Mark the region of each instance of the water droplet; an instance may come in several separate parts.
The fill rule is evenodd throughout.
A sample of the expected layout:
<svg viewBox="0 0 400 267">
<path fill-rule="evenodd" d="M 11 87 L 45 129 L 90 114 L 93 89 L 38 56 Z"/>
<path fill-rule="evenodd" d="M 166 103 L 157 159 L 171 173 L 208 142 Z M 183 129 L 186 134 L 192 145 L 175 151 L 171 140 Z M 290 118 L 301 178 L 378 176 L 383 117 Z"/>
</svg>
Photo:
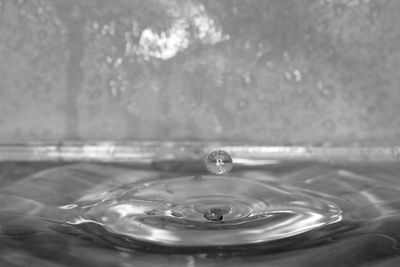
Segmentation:
<svg viewBox="0 0 400 267">
<path fill-rule="evenodd" d="M 300 71 L 296 69 L 295 71 L 294 69 L 293 75 L 294 73 L 295 81 L 300 82 L 302 79 L 302 75 Z"/>
<path fill-rule="evenodd" d="M 228 153 L 224 151 L 220 150 L 212 152 L 206 157 L 205 162 L 205 164 L 208 171 L 214 174 L 221 175 L 223 175 L 229 173 L 233 166 L 233 162 L 232 159 Z"/>
</svg>

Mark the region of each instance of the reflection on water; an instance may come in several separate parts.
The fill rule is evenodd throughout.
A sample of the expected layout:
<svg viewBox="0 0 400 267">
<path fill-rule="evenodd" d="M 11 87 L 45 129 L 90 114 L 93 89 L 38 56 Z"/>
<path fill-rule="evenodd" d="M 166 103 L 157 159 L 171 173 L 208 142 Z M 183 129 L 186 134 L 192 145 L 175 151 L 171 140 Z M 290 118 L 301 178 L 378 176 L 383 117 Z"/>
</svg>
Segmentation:
<svg viewBox="0 0 400 267">
<path fill-rule="evenodd" d="M 362 265 L 395 266 L 400 263 L 398 244 L 400 226 L 399 168 L 395 166 L 349 166 L 343 167 L 320 164 L 295 164 L 281 163 L 262 167 L 237 167 L 227 176 L 211 176 L 195 166 L 177 169 L 175 173 L 156 171 L 148 166 L 121 166 L 86 164 L 75 164 L 52 168 L 41 167 L 42 171 L 21 172 L 22 179 L 4 175 L 1 179 L 3 185 L 0 189 L 0 266 L 161 266 L 167 264 L 175 266 L 266 266 L 347 266 Z"/>
</svg>

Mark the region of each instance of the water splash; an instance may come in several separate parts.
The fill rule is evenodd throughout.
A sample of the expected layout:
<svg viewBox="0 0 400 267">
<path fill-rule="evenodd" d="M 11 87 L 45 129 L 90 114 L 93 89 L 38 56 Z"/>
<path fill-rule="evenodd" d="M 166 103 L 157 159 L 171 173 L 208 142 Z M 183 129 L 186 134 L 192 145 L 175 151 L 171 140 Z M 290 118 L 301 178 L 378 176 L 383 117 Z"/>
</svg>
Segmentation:
<svg viewBox="0 0 400 267">
<path fill-rule="evenodd" d="M 299 192 L 292 192 L 280 187 L 257 181 L 235 177 L 219 176 L 187 176 L 165 179 L 157 179 L 139 183 L 126 184 L 109 191 L 106 195 L 102 195 L 100 199 L 94 199 L 90 206 L 87 201 L 77 202 L 77 214 L 67 220 L 70 224 L 78 225 L 90 222 L 103 226 L 109 232 L 129 239 L 163 246 L 184 247 L 208 247 L 253 244 L 282 239 L 293 236 L 337 222 L 341 220 L 341 209 L 333 203 Z"/>
</svg>

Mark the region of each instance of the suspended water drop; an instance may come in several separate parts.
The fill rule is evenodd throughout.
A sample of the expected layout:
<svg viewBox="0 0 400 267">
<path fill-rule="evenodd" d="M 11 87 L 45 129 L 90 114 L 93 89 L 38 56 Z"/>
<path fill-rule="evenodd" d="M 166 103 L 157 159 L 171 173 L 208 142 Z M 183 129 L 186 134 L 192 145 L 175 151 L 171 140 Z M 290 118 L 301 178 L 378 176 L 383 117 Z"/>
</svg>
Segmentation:
<svg viewBox="0 0 400 267">
<path fill-rule="evenodd" d="M 208 171 L 214 174 L 221 175 L 228 174 L 232 168 L 233 167 L 233 163 L 232 159 L 228 153 L 224 151 L 220 150 L 212 152 L 206 157 L 205 162 L 205 164 Z"/>
</svg>

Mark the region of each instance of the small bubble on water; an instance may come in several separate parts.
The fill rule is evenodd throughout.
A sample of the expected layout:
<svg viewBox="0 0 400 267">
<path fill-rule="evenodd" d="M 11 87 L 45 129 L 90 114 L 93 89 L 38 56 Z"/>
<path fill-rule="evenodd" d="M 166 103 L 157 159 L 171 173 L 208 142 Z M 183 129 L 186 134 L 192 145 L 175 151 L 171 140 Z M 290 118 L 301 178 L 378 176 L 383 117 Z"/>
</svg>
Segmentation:
<svg viewBox="0 0 400 267">
<path fill-rule="evenodd" d="M 229 173 L 233 166 L 233 162 L 232 159 L 228 153 L 224 151 L 220 150 L 212 152 L 206 157 L 205 162 L 205 164 L 208 171 L 214 174 L 221 175 L 223 175 Z"/>
</svg>

